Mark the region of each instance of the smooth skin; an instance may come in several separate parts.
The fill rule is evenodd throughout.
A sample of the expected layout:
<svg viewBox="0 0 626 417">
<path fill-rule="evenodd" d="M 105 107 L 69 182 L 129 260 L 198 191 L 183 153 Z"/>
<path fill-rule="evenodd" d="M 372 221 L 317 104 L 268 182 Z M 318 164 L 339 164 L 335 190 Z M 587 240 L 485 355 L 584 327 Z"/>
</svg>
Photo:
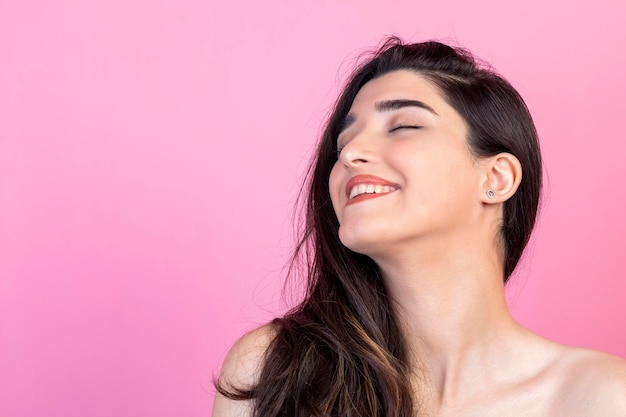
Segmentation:
<svg viewBox="0 0 626 417">
<path fill-rule="evenodd" d="M 401 70 L 389 73 L 367 83 L 356 96 L 350 111 L 353 121 L 338 137 L 339 158 L 330 175 L 329 188 L 334 208 L 340 223 L 339 235 L 342 243 L 352 250 L 369 256 L 379 265 L 408 343 L 415 376 L 412 382 L 420 405 L 419 416 L 456 417 L 525 416 L 626 417 L 626 362 L 617 357 L 594 351 L 564 346 L 542 338 L 515 322 L 506 304 L 502 280 L 503 272 L 498 232 L 504 202 L 516 192 L 522 178 L 522 170 L 517 158 L 507 152 L 481 159 L 475 158 L 468 149 L 466 125 L 460 115 L 448 104 L 435 86 L 425 78 L 410 71 Z M 263 355 L 273 335 L 272 327 L 264 326 L 242 337 L 229 352 L 220 377 L 224 381 L 242 386 L 253 384 L 262 365 Z M 347 206 L 346 183 L 356 175 L 373 175 L 397 185 L 397 190 Z M 214 417 L 251 416 L 251 407 L 245 402 L 229 400 L 217 394 L 213 412 Z M 424 103 L 429 109 L 413 105 L 390 109 L 379 104 L 396 100 L 414 100 Z M 496 198 L 488 198 L 487 189 L 495 190 Z"/>
</svg>

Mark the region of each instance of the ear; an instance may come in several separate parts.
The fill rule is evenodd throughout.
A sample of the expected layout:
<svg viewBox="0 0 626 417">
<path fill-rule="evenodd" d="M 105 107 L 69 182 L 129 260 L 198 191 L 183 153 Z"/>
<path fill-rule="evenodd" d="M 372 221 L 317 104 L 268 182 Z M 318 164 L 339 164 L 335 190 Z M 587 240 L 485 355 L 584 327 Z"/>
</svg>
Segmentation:
<svg viewBox="0 0 626 417">
<path fill-rule="evenodd" d="M 482 191 L 480 198 L 482 203 L 491 204 L 495 204 L 504 202 L 513 196 L 518 188 L 522 178 L 522 169 L 519 160 L 513 155 L 509 153 L 501 153 L 485 159 L 482 164 L 484 168 L 483 176 Z M 491 199 L 489 196 L 488 189 L 496 193 Z"/>
</svg>

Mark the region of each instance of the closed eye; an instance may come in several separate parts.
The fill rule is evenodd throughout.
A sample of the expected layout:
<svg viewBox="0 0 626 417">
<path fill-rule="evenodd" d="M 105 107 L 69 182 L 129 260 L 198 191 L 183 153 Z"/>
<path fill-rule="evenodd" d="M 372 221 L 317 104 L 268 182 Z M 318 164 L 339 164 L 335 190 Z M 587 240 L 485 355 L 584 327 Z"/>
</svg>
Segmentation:
<svg viewBox="0 0 626 417">
<path fill-rule="evenodd" d="M 390 133 L 401 129 L 418 129 L 422 128 L 422 126 L 416 125 L 401 125 L 393 127 L 390 131 Z"/>
</svg>

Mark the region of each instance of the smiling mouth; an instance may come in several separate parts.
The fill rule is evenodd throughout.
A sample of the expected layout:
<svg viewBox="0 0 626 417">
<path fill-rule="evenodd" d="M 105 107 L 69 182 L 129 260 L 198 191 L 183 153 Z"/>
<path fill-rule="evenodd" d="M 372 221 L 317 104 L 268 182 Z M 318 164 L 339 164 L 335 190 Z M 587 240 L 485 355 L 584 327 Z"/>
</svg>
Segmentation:
<svg viewBox="0 0 626 417">
<path fill-rule="evenodd" d="M 353 187 L 349 195 L 349 199 L 352 199 L 358 196 L 366 194 L 385 194 L 390 192 L 395 189 L 391 186 L 387 185 L 373 184 L 360 184 Z"/>
<path fill-rule="evenodd" d="M 386 195 L 401 188 L 396 184 L 391 183 L 381 178 L 371 175 L 359 175 L 350 179 L 346 185 L 346 194 L 348 198 L 347 204 L 351 204 L 362 201 Z"/>
</svg>

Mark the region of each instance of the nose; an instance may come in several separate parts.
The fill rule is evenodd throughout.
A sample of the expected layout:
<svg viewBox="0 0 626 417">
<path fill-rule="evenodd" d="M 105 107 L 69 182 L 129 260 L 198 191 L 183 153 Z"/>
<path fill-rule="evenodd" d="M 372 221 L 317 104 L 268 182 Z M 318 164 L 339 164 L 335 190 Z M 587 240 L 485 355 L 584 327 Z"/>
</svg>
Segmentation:
<svg viewBox="0 0 626 417">
<path fill-rule="evenodd" d="M 374 144 L 372 140 L 363 134 L 360 134 L 349 141 L 343 148 L 340 153 L 339 159 L 346 168 L 350 170 L 364 164 L 374 162 L 377 156 Z"/>
</svg>

